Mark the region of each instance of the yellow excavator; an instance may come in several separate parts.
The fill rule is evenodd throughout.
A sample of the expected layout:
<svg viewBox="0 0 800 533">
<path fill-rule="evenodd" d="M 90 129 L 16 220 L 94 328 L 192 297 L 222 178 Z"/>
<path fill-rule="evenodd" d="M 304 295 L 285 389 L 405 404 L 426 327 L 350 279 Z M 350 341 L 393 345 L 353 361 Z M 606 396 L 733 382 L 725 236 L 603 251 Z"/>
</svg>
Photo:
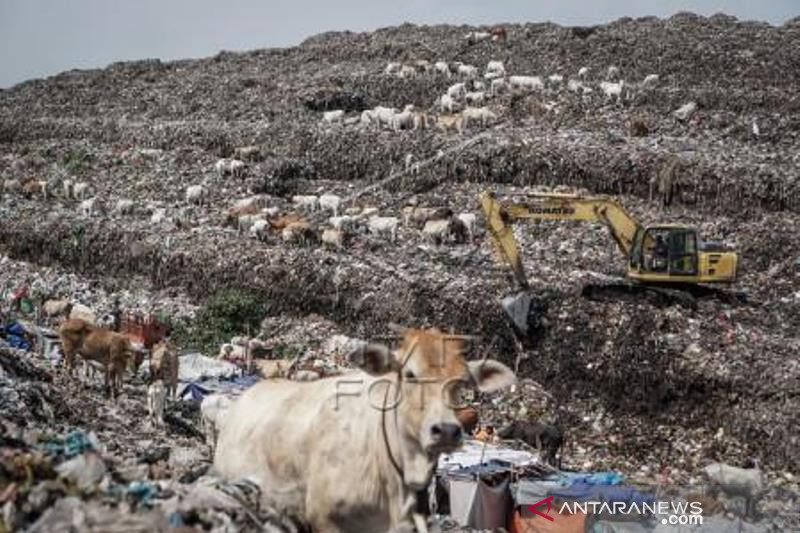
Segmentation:
<svg viewBox="0 0 800 533">
<path fill-rule="evenodd" d="M 637 283 L 585 287 L 584 296 L 600 296 L 607 291 L 632 293 L 641 291 L 654 292 L 668 299 L 693 302 L 696 294 L 705 294 L 714 291 L 699 284 L 732 284 L 737 278 L 738 256 L 735 252 L 725 250 L 721 245 L 703 242 L 693 227 L 671 224 L 644 226 L 637 221 L 616 201 L 610 198 L 551 193 L 546 194 L 536 193 L 525 196 L 522 202 L 499 202 L 492 193 L 487 191 L 481 195 L 481 204 L 496 250 L 503 261 L 509 265 L 516 280 L 522 290 L 527 291 L 529 287 L 518 246 L 510 225 L 519 220 L 571 220 L 599 222 L 606 226 L 627 260 L 627 277 Z"/>
</svg>

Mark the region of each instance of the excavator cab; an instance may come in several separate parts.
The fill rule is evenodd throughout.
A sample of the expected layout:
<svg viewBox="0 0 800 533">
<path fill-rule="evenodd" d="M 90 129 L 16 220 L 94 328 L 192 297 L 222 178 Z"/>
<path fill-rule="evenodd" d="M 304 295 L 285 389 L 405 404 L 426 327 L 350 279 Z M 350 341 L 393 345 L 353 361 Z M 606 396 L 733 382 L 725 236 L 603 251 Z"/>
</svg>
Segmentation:
<svg viewBox="0 0 800 533">
<path fill-rule="evenodd" d="M 721 245 L 702 242 L 694 228 L 683 226 L 664 225 L 638 229 L 636 233 L 629 260 L 628 277 L 644 282 L 667 283 L 730 283 L 736 280 L 738 266 L 738 258 L 736 253 L 725 250 Z"/>
<path fill-rule="evenodd" d="M 640 274 L 658 274 L 670 276 L 697 276 L 698 268 L 698 241 L 696 231 L 692 228 L 677 226 L 656 226 L 640 230 L 636 235 L 630 261 L 630 268 Z"/>
</svg>

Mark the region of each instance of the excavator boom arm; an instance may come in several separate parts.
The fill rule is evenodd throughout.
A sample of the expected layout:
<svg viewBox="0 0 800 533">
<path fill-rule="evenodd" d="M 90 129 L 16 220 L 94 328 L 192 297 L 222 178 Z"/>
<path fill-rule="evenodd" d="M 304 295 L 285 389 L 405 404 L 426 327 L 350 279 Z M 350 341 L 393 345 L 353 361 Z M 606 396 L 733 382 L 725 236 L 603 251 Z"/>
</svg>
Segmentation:
<svg viewBox="0 0 800 533">
<path fill-rule="evenodd" d="M 526 289 L 528 285 L 517 243 L 510 226 L 515 221 L 521 219 L 550 220 L 574 220 L 602 222 L 607 227 L 625 256 L 629 258 L 638 231 L 642 229 L 639 223 L 621 206 L 616 202 L 608 198 L 552 194 L 537 194 L 527 197 L 525 203 L 500 204 L 491 192 L 485 192 L 481 198 L 482 207 L 497 251 L 511 268 L 522 288 Z"/>
</svg>

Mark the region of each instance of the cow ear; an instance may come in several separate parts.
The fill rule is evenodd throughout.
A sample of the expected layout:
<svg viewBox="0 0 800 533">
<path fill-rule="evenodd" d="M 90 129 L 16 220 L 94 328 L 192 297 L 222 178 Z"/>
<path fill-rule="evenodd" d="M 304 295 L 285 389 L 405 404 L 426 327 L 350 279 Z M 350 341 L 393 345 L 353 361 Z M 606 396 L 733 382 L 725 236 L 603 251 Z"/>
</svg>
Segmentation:
<svg viewBox="0 0 800 533">
<path fill-rule="evenodd" d="M 499 362 L 491 359 L 480 361 L 468 361 L 469 372 L 477 387 L 480 392 L 493 392 L 507 387 L 513 385 L 516 381 L 516 377 L 511 369 Z"/>
<path fill-rule="evenodd" d="M 382 375 L 392 370 L 396 366 L 394 357 L 389 347 L 382 344 L 373 343 L 369 343 L 355 349 L 348 354 L 347 358 L 351 365 L 355 366 L 372 375 Z"/>
</svg>

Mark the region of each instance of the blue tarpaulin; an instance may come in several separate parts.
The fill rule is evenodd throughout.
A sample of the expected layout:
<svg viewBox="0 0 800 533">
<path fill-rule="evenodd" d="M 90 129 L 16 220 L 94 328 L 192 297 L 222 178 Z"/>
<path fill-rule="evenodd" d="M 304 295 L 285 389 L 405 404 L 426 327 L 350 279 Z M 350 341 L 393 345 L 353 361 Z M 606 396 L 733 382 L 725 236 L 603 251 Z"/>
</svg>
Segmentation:
<svg viewBox="0 0 800 533">
<path fill-rule="evenodd" d="M 31 344 L 24 338 L 25 332 L 24 328 L 19 323 L 11 323 L 4 328 L 4 336 L 6 341 L 11 347 L 28 351 L 31 349 Z"/>
<path fill-rule="evenodd" d="M 644 493 L 628 487 L 615 486 L 609 485 L 594 485 L 583 483 L 576 483 L 568 487 L 564 487 L 550 490 L 548 495 L 555 496 L 557 500 L 566 501 L 575 501 L 579 502 L 588 501 L 593 501 L 610 503 L 617 502 L 622 502 L 628 505 L 635 503 L 640 506 L 644 503 L 652 505 L 655 501 L 655 496 L 652 494 Z"/>
<path fill-rule="evenodd" d="M 190 399 L 194 401 L 202 401 L 202 399 L 212 391 L 203 387 L 194 382 L 190 382 L 181 391 L 178 395 L 180 399 L 185 400 Z"/>
</svg>

